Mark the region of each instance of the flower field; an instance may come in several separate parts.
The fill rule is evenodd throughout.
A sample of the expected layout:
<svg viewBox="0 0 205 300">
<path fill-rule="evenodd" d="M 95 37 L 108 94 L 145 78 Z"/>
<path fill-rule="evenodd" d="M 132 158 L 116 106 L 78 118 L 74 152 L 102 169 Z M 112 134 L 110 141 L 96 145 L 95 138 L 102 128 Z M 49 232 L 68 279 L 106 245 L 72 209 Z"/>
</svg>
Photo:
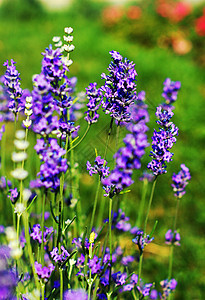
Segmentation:
<svg viewBox="0 0 205 300">
<path fill-rule="evenodd" d="M 20 6 L 16 0 L 13 10 L 10 4 L 2 6 L 0 25 L 0 149 L 1 156 L 0 199 L 0 299 L 71 299 L 202 299 L 205 291 L 203 250 L 204 244 L 203 234 L 205 218 L 204 209 L 204 112 L 205 90 L 203 56 L 203 9 L 175 1 L 170 10 L 171 1 L 157 1 L 153 10 L 153 6 L 132 3 L 123 7 L 105 5 L 86 0 L 86 5 L 81 1 L 75 1 L 66 12 L 48 13 L 34 0 L 27 7 L 26 3 Z M 163 36 L 170 38 L 170 24 L 190 37 L 191 49 L 187 52 L 177 52 L 172 44 L 158 44 L 163 39 L 149 31 L 152 21 L 157 29 L 161 21 L 165 23 Z M 147 14 L 151 14 L 150 25 L 140 29 Z M 186 19 L 191 16 L 194 25 L 187 30 Z M 144 41 L 152 35 L 149 45 Z"/>
</svg>

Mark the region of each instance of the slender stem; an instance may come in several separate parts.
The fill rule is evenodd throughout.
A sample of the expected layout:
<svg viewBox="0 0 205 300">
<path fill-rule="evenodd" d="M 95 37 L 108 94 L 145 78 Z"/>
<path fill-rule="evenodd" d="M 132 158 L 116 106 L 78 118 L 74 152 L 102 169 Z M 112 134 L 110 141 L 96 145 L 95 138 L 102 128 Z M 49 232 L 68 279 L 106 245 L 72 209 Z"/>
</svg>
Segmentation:
<svg viewBox="0 0 205 300">
<path fill-rule="evenodd" d="M 41 290 L 42 294 L 41 292 L 42 296 L 42 300 L 46 299 L 45 298 L 44 294 L 45 296 L 45 284 L 42 283 L 41 286 Z"/>
<path fill-rule="evenodd" d="M 107 138 L 106 143 L 106 145 L 104 155 L 104 159 L 106 159 L 107 152 L 110 138 L 112 130 L 112 129 L 114 118 L 111 119 L 111 120 L 109 129 Z"/>
<path fill-rule="evenodd" d="M 89 130 L 91 125 L 89 124 L 84 134 L 80 140 L 66 152 L 68 153 L 69 152 L 73 149 L 77 147 L 83 140 L 86 136 Z"/>
<path fill-rule="evenodd" d="M 20 216 L 21 215 L 17 214 L 17 241 L 19 241 L 19 234 L 20 220 Z"/>
<path fill-rule="evenodd" d="M 60 277 L 60 300 L 63 300 L 63 269 L 61 268 L 59 269 Z"/>
<path fill-rule="evenodd" d="M 112 231 L 111 233 L 112 229 L 112 198 L 110 198 L 109 201 L 109 236 L 110 252 L 110 262 L 112 266 Z"/>
<path fill-rule="evenodd" d="M 92 300 L 95 300 L 97 295 L 97 292 L 100 280 L 98 277 L 96 280 L 95 287 Z"/>
<path fill-rule="evenodd" d="M 137 297 L 133 287 L 132 292 L 132 293 L 134 300 L 137 300 Z"/>
<path fill-rule="evenodd" d="M 138 218 L 136 224 L 137 227 L 140 227 L 142 224 L 142 219 L 145 205 L 145 201 L 147 193 L 148 181 L 146 178 L 143 182 L 142 195 L 139 209 Z"/>
<path fill-rule="evenodd" d="M 118 151 L 119 139 L 119 134 L 120 130 L 119 121 L 118 123 L 116 133 L 116 153 Z"/>
<path fill-rule="evenodd" d="M 88 300 L 92 299 L 91 298 L 91 293 L 92 281 L 91 274 L 91 270 L 90 268 L 89 275 L 89 282 L 88 286 L 89 284 L 88 291 Z"/>
<path fill-rule="evenodd" d="M 173 261 L 174 245 L 172 242 L 170 250 L 169 263 L 169 268 L 168 279 L 170 280 L 172 276 Z M 173 235 L 176 229 L 177 219 L 179 208 L 180 199 L 178 197 L 177 200 L 175 212 L 175 214 L 173 226 Z"/>
<path fill-rule="evenodd" d="M 151 193 L 148 205 L 147 213 L 145 218 L 144 229 L 144 234 L 146 234 L 146 230 L 148 219 L 151 206 L 153 198 L 155 188 L 156 184 L 157 176 L 153 182 Z"/>
<path fill-rule="evenodd" d="M 38 281 L 38 277 L 35 269 L 34 262 L 34 257 L 32 251 L 32 249 L 30 241 L 29 228 L 28 223 L 29 225 L 28 218 L 28 213 L 26 212 L 24 212 L 23 217 L 24 226 L 25 230 L 26 246 L 27 246 L 29 258 L 33 273 L 35 282 L 35 286 L 40 290 L 39 282 Z"/>
<path fill-rule="evenodd" d="M 96 192 L 95 197 L 93 209 L 92 214 L 89 233 L 90 236 L 90 232 L 91 233 L 94 221 L 95 214 L 97 205 L 97 203 L 99 192 L 101 181 L 99 176 L 99 179 Z"/>
<path fill-rule="evenodd" d="M 44 231 L 45 215 L 45 208 L 46 196 L 47 192 L 45 191 L 43 198 L 42 213 L 42 220 L 41 224 L 42 236 L 41 251 L 41 263 L 43 266 L 44 262 Z"/>
<path fill-rule="evenodd" d="M 152 188 L 149 201 L 148 205 L 147 212 L 145 219 L 144 226 L 144 235 L 146 235 L 146 230 L 149 214 L 153 198 L 155 188 L 156 184 L 156 182 L 157 176 L 153 182 Z M 138 273 L 139 279 L 140 280 L 142 269 L 143 253 L 144 252 L 140 253 L 139 264 L 139 269 Z M 139 296 L 140 298 L 140 295 Z"/>
</svg>

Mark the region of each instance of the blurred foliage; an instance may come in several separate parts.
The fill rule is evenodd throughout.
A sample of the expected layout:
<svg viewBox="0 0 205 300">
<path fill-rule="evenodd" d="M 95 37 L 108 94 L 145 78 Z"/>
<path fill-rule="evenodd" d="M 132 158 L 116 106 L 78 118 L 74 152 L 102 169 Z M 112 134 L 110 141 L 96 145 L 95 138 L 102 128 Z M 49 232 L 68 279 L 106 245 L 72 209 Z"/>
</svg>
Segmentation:
<svg viewBox="0 0 205 300">
<path fill-rule="evenodd" d="M 176 144 L 173 148 L 174 155 L 173 160 L 168 167 L 168 173 L 158 179 L 149 225 L 150 230 L 156 218 L 160 221 L 155 234 L 155 243 L 163 245 L 165 231 L 172 226 L 175 206 L 175 202 L 171 188 L 171 180 L 172 172 L 178 172 L 180 164 L 184 163 L 190 168 L 192 179 L 187 188 L 187 193 L 181 200 L 179 220 L 178 224 L 182 238 L 182 246 L 175 251 L 174 274 L 179 282 L 175 299 L 202 299 L 205 291 L 204 272 L 205 264 L 203 250 L 205 242 L 203 238 L 205 220 L 204 197 L 205 193 L 204 174 L 205 154 L 204 150 L 205 138 L 204 120 L 205 110 L 205 93 L 204 70 L 201 66 L 193 64 L 192 55 L 179 56 L 163 48 L 159 48 L 156 42 L 159 33 L 167 28 L 166 20 L 159 17 L 154 17 L 150 6 L 148 6 L 147 14 L 141 19 L 140 23 L 130 26 L 129 21 L 125 19 L 113 28 L 102 25 L 102 10 L 106 4 L 99 4 L 88 1 L 75 1 L 68 11 L 60 13 L 45 13 L 43 9 L 38 6 L 38 2 L 33 0 L 30 4 L 34 5 L 32 11 L 27 5 L 30 1 L 22 0 L 26 3 L 20 7 L 18 2 L 7 2 L 1 7 L 0 30 L 0 75 L 4 72 L 3 61 L 13 58 L 17 63 L 17 68 L 21 74 L 23 88 L 32 88 L 32 75 L 40 72 L 42 58 L 41 53 L 52 41 L 52 36 L 63 35 L 63 28 L 71 25 L 74 29 L 74 41 L 75 49 L 71 56 L 74 62 L 70 69 L 70 76 L 78 76 L 78 91 L 85 91 L 85 87 L 91 82 L 102 84 L 100 73 L 106 72 L 110 59 L 109 50 L 116 50 L 136 63 L 136 69 L 138 73 L 138 91 L 145 90 L 149 107 L 150 119 L 150 129 L 155 125 L 155 109 L 162 101 L 161 96 L 164 78 L 169 77 L 173 80 L 181 80 L 182 86 L 176 105 L 174 121 L 179 128 L 179 136 Z M 92 126 L 87 138 L 76 150 L 76 156 L 79 160 L 79 168 L 84 174 L 81 178 L 80 186 L 81 190 L 81 198 L 86 221 L 92 205 L 91 200 L 95 193 L 96 179 L 85 174 L 85 163 L 88 158 L 94 161 L 95 153 L 94 149 L 97 145 L 99 154 L 103 154 L 107 130 L 110 121 L 109 117 L 101 113 L 100 122 Z M 147 253 L 146 260 L 143 266 L 143 274 L 148 282 L 153 280 L 157 283 L 167 277 L 168 256 L 162 259 L 160 255 Z M 136 182 L 132 187 L 132 192 L 122 196 L 121 204 L 127 215 L 131 217 L 133 226 L 138 212 L 138 207 L 142 184 L 137 180 L 142 171 L 137 171 L 135 175 Z M 113 167 L 114 141 L 115 128 L 112 133 L 111 144 L 108 153 L 109 164 Z M 7 124 L 10 130 L 8 148 L 12 149 L 13 129 L 13 124 Z M 149 160 L 149 148 L 146 155 L 143 159 L 143 170 Z M 85 122 L 82 118 L 80 136 L 82 136 L 86 126 Z M 196 56 L 202 44 L 198 43 L 193 50 Z M 149 129 L 149 139 L 150 143 L 153 130 Z M 122 139 L 125 134 L 124 128 L 120 134 Z M 7 156 L 7 166 L 11 159 Z M 17 5 L 15 10 L 12 5 Z M 28 13 L 23 17 L 27 9 Z M 9 178 L 9 168 L 7 172 Z"/>
<path fill-rule="evenodd" d="M 43 7 L 39 1 L 40 0 L 3 0 L 2 4 L 0 8 L 0 17 L 3 18 L 7 18 L 9 15 L 9 18 L 13 18 L 23 21 L 21 22 L 35 18 L 41 18 L 46 13 Z"/>
</svg>

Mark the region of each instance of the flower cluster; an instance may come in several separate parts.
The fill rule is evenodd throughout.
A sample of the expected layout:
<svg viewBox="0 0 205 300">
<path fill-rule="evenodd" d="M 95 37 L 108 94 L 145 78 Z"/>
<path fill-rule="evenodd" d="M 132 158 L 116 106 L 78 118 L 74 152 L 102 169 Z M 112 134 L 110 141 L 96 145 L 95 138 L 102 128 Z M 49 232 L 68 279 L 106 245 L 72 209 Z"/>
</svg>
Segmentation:
<svg viewBox="0 0 205 300">
<path fill-rule="evenodd" d="M 44 266 L 43 268 L 42 265 L 36 261 L 35 262 L 34 264 L 36 272 L 40 280 L 44 281 L 42 282 L 47 282 L 50 277 L 52 273 L 55 268 L 53 264 L 49 264 L 48 267 Z"/>
<path fill-rule="evenodd" d="M 97 83 L 91 83 L 86 89 L 86 95 L 89 102 L 88 101 L 87 106 L 88 110 L 84 113 L 86 114 L 85 120 L 90 124 L 97 122 L 99 115 L 97 112 L 101 104 L 102 100 L 102 91 L 99 89 L 97 89 Z"/>
<path fill-rule="evenodd" d="M 66 150 L 62 149 L 58 144 L 56 139 L 51 138 L 50 137 L 46 143 L 43 138 L 37 140 L 37 143 L 34 148 L 39 156 L 40 156 L 41 160 L 43 163 L 40 168 L 40 172 L 36 175 L 39 176 L 41 181 L 41 185 L 45 187 L 46 189 L 50 188 L 54 190 L 56 190 L 60 185 L 60 181 L 59 176 L 61 172 L 65 173 L 68 167 L 66 159 L 61 157 L 66 154 Z"/>
<path fill-rule="evenodd" d="M 21 99 L 23 92 L 20 86 L 20 76 L 19 78 L 20 73 L 17 71 L 15 66 L 16 62 L 14 62 L 11 58 L 11 65 L 9 65 L 8 59 L 4 64 L 7 68 L 4 77 L 4 82 L 3 82 L 6 88 L 6 90 L 9 96 L 9 101 L 8 106 L 9 108 L 14 114 L 15 115 L 20 111 L 24 109 L 24 104 Z"/>
<path fill-rule="evenodd" d="M 171 109 L 163 110 L 162 111 L 162 107 L 157 107 L 156 115 L 158 119 L 156 122 L 160 127 L 159 131 L 154 130 L 154 133 L 152 139 L 152 150 L 154 150 L 150 152 L 150 156 L 154 159 L 147 165 L 148 169 L 152 170 L 154 175 L 158 175 L 166 173 L 166 163 L 172 161 L 172 157 L 173 155 L 174 154 L 169 151 L 172 147 L 175 142 L 176 142 L 176 137 L 174 136 L 178 135 L 178 128 L 170 121 L 173 115 L 174 115 Z"/>
<path fill-rule="evenodd" d="M 106 160 L 102 159 L 101 156 L 97 156 L 95 160 L 95 164 L 93 168 L 88 160 L 87 163 L 87 170 L 89 171 L 89 175 L 92 176 L 94 174 L 99 174 L 100 178 L 104 178 L 109 175 L 110 171 L 109 173 L 109 167 L 107 167 L 107 163 Z"/>
<path fill-rule="evenodd" d="M 176 174 L 174 173 L 172 177 L 173 182 L 172 186 L 175 193 L 174 195 L 179 198 L 180 198 L 186 193 L 185 188 L 188 183 L 188 182 L 191 178 L 191 176 L 188 168 L 183 164 L 181 164 L 181 169 L 178 174 Z"/>
<path fill-rule="evenodd" d="M 147 111 L 147 107 L 144 103 L 144 97 L 140 97 L 143 95 L 140 95 L 134 103 L 129 109 L 131 109 L 130 117 L 132 122 L 127 125 L 128 130 L 130 131 L 123 140 L 125 146 L 119 149 L 114 156 L 116 160 L 116 166 L 109 176 L 109 177 L 104 180 L 103 181 L 105 192 L 105 196 L 113 197 L 113 196 L 121 191 L 125 188 L 129 187 L 133 182 L 132 178 L 133 170 L 141 168 L 141 159 L 145 152 L 145 148 L 149 146 L 146 133 L 148 129 L 145 123 L 148 122 L 149 118 Z"/>
<path fill-rule="evenodd" d="M 142 230 L 138 230 L 136 234 L 136 237 L 132 240 L 138 247 L 141 254 L 144 250 L 144 247 L 150 243 L 154 240 L 154 237 L 151 238 L 150 236 L 146 234 L 144 236 L 144 232 Z"/>
<path fill-rule="evenodd" d="M 170 80 L 172 79 L 168 78 L 164 81 L 163 85 L 164 85 L 162 96 L 165 100 L 165 102 L 166 103 L 162 104 L 163 109 L 171 108 L 173 109 L 174 107 L 172 105 L 177 99 L 179 89 L 181 88 L 181 82 L 179 81 L 172 81 Z"/>
<path fill-rule="evenodd" d="M 7 259 L 10 258 L 10 251 L 8 247 L 2 246 L 0 248 L 0 299 L 9 299 L 13 300 L 17 299 L 14 296 L 15 288 L 17 284 L 17 280 L 14 272 L 12 272 L 9 268 Z"/>
<path fill-rule="evenodd" d="M 12 112 L 10 110 L 8 106 L 9 100 L 9 93 L 8 95 L 7 90 L 6 85 L 5 87 L 3 83 L 4 81 L 4 76 L 0 76 L 0 122 L 14 121 L 14 116 Z"/>
<path fill-rule="evenodd" d="M 32 230 L 31 234 L 29 235 L 33 238 L 31 239 L 38 241 L 39 244 L 43 243 L 42 242 L 42 231 L 40 230 L 41 228 L 40 224 L 34 224 Z M 53 228 L 51 226 L 50 228 L 46 227 L 45 228 L 43 235 L 43 242 L 45 243 L 48 236 L 53 232 Z"/>
<path fill-rule="evenodd" d="M 67 251 L 64 247 L 65 246 L 61 246 L 61 250 L 60 252 L 62 253 L 59 253 L 59 250 L 56 246 L 50 253 L 50 254 L 52 258 L 56 263 L 61 264 L 69 257 L 69 253 Z"/>
<path fill-rule="evenodd" d="M 105 84 L 101 88 L 103 95 L 102 107 L 106 114 L 108 114 L 112 117 L 119 122 L 130 122 L 130 114 L 128 110 L 129 106 L 137 99 L 136 90 L 136 82 L 135 84 L 137 73 L 134 68 L 135 64 L 127 59 L 122 57 L 119 52 L 113 51 L 109 51 L 112 57 L 112 61 L 108 67 L 109 75 L 107 75 L 104 73 L 101 75 L 102 79 L 105 79 Z"/>
<path fill-rule="evenodd" d="M 165 242 L 166 244 L 171 245 L 173 244 L 177 246 L 180 246 L 180 242 L 181 238 L 179 233 L 175 230 L 173 233 L 171 229 L 170 229 L 166 232 L 165 237 Z"/>
</svg>

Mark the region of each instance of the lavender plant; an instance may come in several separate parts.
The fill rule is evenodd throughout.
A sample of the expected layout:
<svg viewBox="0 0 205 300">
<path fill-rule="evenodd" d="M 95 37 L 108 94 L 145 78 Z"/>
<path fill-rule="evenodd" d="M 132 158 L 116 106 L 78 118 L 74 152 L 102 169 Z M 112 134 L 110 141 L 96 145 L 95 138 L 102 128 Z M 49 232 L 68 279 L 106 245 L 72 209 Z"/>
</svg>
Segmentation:
<svg viewBox="0 0 205 300">
<path fill-rule="evenodd" d="M 43 53 L 42 66 L 40 73 L 33 76 L 33 91 L 23 91 L 20 86 L 20 75 L 13 60 L 4 64 L 6 70 L 1 79 L 0 99 L 2 104 L 1 111 L 1 121 L 15 121 L 15 128 L 21 125 L 23 129 L 16 131 L 12 159 L 14 168 L 11 172 L 12 182 L 1 172 L 0 191 L 10 203 L 13 216 L 13 224 L 7 227 L 0 226 L 0 299 L 70 299 L 126 299 L 130 296 L 134 299 L 167 299 L 177 286 L 177 281 L 172 277 L 173 245 L 180 245 L 180 235 L 176 227 L 178 209 L 177 205 L 173 230 L 169 229 L 165 235 L 166 243 L 171 246 L 168 277 L 160 282 L 162 293 L 156 290 L 154 277 L 147 283 L 147 278 L 142 275 L 142 264 L 145 247 L 153 241 L 156 224 L 151 232 L 147 233 L 147 225 L 157 177 L 167 172 L 167 163 L 172 160 L 173 155 L 170 151 L 176 141 L 178 129 L 171 120 L 173 113 L 172 103 L 176 101 L 180 83 L 165 79 L 162 97 L 167 101 L 158 107 L 156 113 L 159 130 L 154 132 L 152 139 L 151 161 L 147 166 L 151 173 L 145 173 L 141 179 L 145 184 L 138 216 L 135 223 L 124 213 L 120 195 L 127 195 L 130 187 L 135 184 L 134 175 L 141 167 L 143 157 L 149 144 L 147 136 L 149 117 L 144 90 L 137 93 L 135 64 L 116 51 L 110 51 L 112 61 L 108 68 L 108 76 L 104 72 L 101 76 L 105 81 L 104 85 L 97 88 L 97 83 L 90 83 L 83 95 L 75 92 L 77 79 L 68 75 L 71 64 L 70 53 L 76 48 L 71 44 L 73 40 L 72 27 L 65 27 L 63 40 L 59 37 L 53 37 L 54 46 L 50 45 Z M 95 163 L 88 161 L 86 166 L 90 176 L 99 176 L 94 202 L 90 199 L 92 211 L 86 220 L 83 216 L 79 194 L 79 177 L 77 159 L 75 150 L 80 143 L 84 141 L 89 129 L 98 121 L 103 113 L 111 118 L 105 149 L 96 149 Z M 182 163 L 180 174 L 174 174 L 172 186 L 178 201 L 184 195 L 186 186 L 190 176 L 188 168 Z M 107 152 L 110 141 L 110 135 L 115 125 L 117 129 L 116 140 L 116 152 L 113 158 L 113 164 L 106 160 Z M 82 115 L 80 111 L 83 107 L 84 97 L 88 99 L 84 118 L 88 124 L 87 130 L 83 133 L 78 122 Z M 149 181 L 153 182 L 150 198 L 145 216 L 146 194 L 147 186 Z M 119 148 L 119 131 L 127 133 L 123 139 L 123 146 Z M 131 243 L 132 247 L 123 247 L 121 243 L 124 237 Z M 29 156 L 31 152 L 36 165 L 33 169 L 29 163 Z M 35 140 L 35 145 L 32 150 L 29 142 Z M 98 199 L 104 204 L 98 209 Z M 5 134 L 2 126 L 0 138 Z M 104 206 L 107 211 L 105 220 Z M 98 151 L 104 153 L 98 156 Z M 13 112 L 14 118 L 9 116 Z"/>
</svg>

